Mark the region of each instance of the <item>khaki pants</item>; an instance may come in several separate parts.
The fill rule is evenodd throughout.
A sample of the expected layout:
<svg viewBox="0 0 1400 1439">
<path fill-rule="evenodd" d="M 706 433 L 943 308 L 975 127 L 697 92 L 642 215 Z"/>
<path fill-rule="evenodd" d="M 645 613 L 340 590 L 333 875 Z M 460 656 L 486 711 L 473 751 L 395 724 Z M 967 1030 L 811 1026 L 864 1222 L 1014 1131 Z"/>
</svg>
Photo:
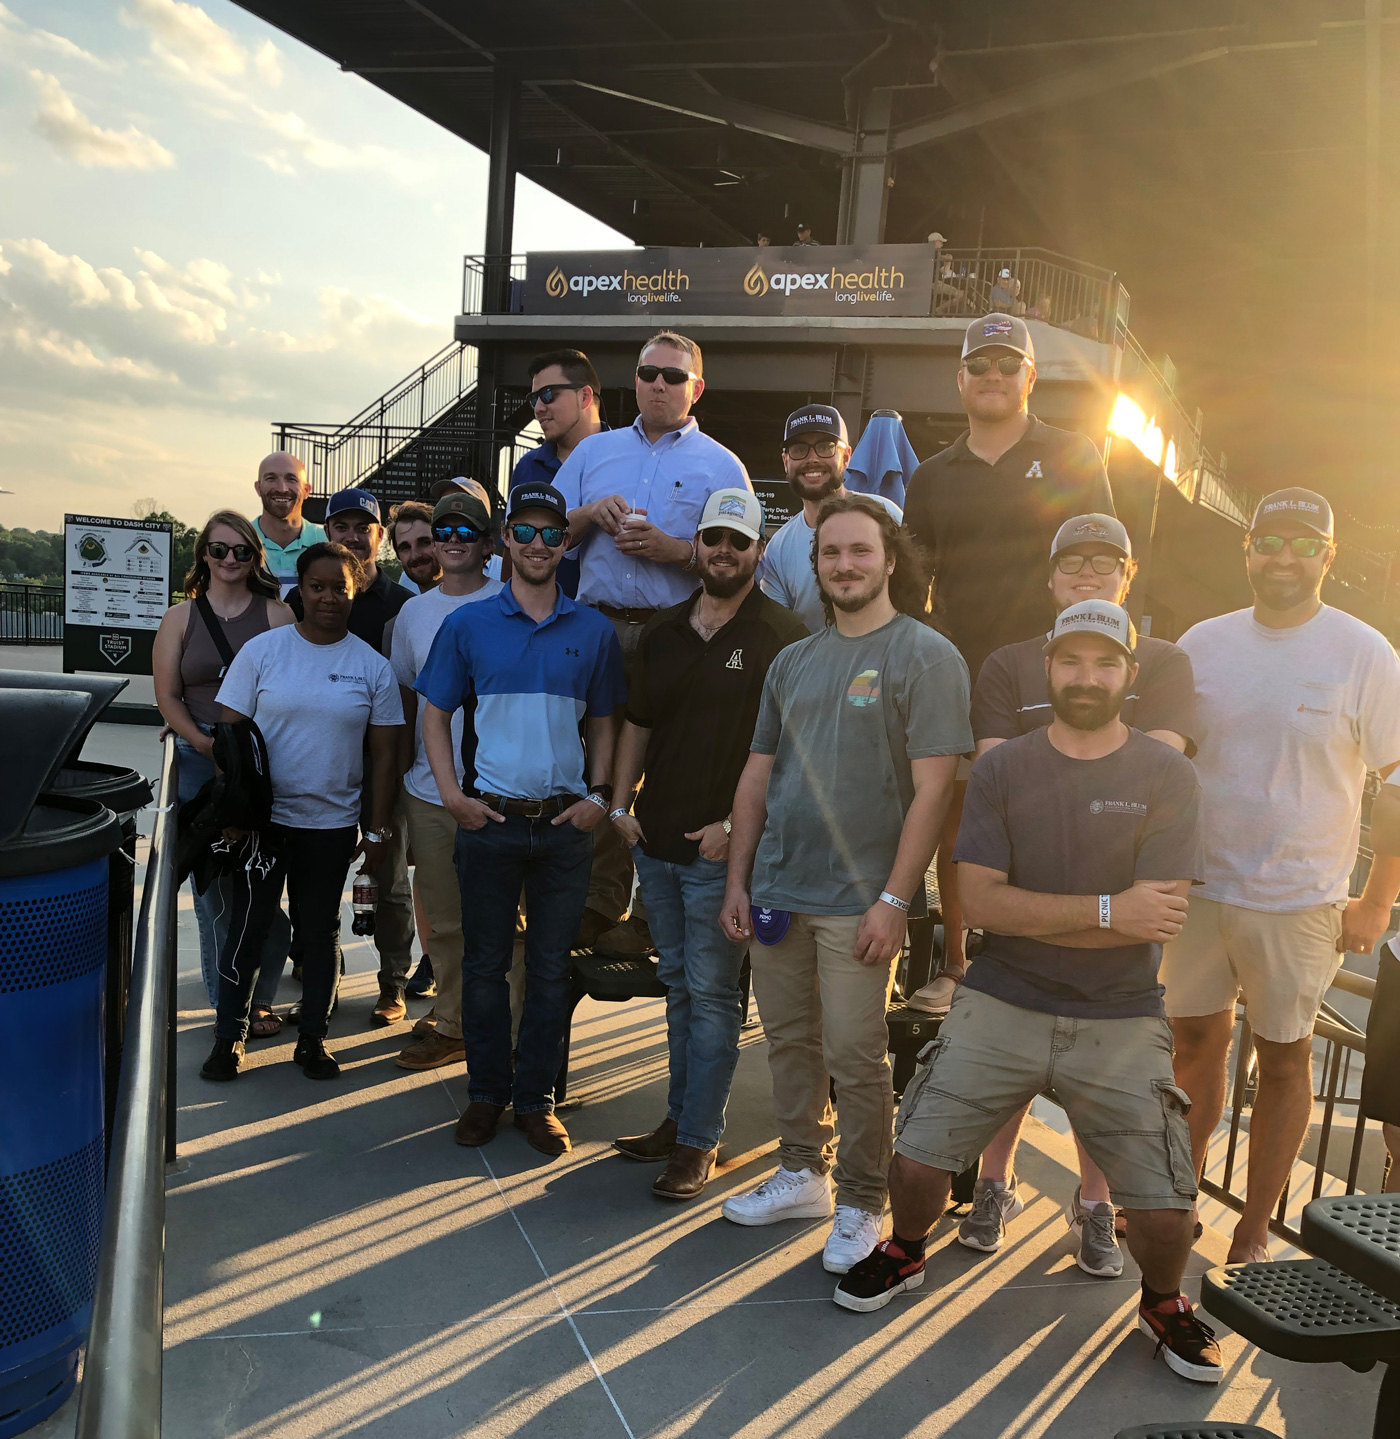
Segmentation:
<svg viewBox="0 0 1400 1439">
<path fill-rule="evenodd" d="M 893 1101 L 886 1016 L 894 965 L 864 966 L 852 956 L 860 916 L 833 917 L 793 914 L 787 935 L 774 946 L 753 943 L 750 952 L 753 986 L 768 1043 L 782 1166 L 792 1171 L 807 1168 L 822 1174 L 834 1169 L 838 1203 L 882 1215 L 887 1197 L 887 1173 L 892 1153 Z M 841 1143 L 837 1151 L 829 1086 L 834 1079 L 841 1120 Z"/>
</svg>

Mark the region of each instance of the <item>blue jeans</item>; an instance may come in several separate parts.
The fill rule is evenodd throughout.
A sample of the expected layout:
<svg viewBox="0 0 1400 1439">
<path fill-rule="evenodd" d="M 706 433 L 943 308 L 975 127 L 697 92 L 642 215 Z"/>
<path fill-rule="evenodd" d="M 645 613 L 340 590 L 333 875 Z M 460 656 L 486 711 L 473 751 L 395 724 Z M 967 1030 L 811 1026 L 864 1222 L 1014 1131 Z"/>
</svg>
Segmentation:
<svg viewBox="0 0 1400 1439">
<path fill-rule="evenodd" d="M 555 1081 L 561 1066 L 570 1015 L 570 951 L 586 903 L 593 846 L 592 835 L 567 824 L 555 826 L 552 819 L 507 815 L 501 823 L 489 822 L 477 831 L 458 830 L 454 851 L 463 909 L 462 1020 L 471 1101 L 513 1106 L 517 1115 L 553 1110 Z M 526 993 L 512 1078 L 509 972 L 512 965 L 518 907 L 523 888 L 528 916 L 525 941 Z"/>
<path fill-rule="evenodd" d="M 667 986 L 667 1022 L 670 1082 L 667 1117 L 678 1124 L 677 1143 L 705 1150 L 716 1148 L 724 1129 L 725 1111 L 738 1056 L 742 1006 L 739 981 L 746 946 L 726 940 L 718 922 L 726 886 L 726 864 L 699 856 L 689 865 L 652 859 L 637 846 L 632 852 L 659 961 L 657 978 Z"/>
<path fill-rule="evenodd" d="M 229 920 L 232 910 L 232 875 L 220 874 L 201 895 L 192 878 L 190 882 L 198 931 L 202 973 L 211 1009 L 218 1009 L 218 960 L 227 937 Z M 279 911 L 270 928 L 252 1001 L 254 1008 L 268 1009 L 273 1005 L 291 943 L 291 928 L 285 912 Z M 176 736 L 179 759 L 178 798 L 181 804 L 191 799 L 215 774 L 214 761 L 201 753 L 182 737 Z"/>
</svg>

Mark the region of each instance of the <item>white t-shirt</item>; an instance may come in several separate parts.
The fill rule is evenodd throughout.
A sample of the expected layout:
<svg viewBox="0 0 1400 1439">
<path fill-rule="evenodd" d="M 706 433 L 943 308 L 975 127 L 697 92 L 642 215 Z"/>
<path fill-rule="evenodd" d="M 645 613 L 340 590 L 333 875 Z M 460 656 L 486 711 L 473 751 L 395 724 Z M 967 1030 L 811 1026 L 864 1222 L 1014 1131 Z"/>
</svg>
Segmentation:
<svg viewBox="0 0 1400 1439">
<path fill-rule="evenodd" d="M 1285 913 L 1345 901 L 1357 849 L 1365 772 L 1400 761 L 1400 659 L 1378 630 L 1326 604 L 1310 622 L 1290 629 L 1271 629 L 1255 622 L 1251 608 L 1207 620 L 1189 629 L 1178 643 L 1191 659 L 1197 692 L 1196 765 L 1202 791 L 1205 860 L 1203 897 L 1259 911 Z"/>
<path fill-rule="evenodd" d="M 294 828 L 330 829 L 359 824 L 366 730 L 369 725 L 387 726 L 403 723 L 402 703 L 388 662 L 364 641 L 351 634 L 333 645 L 317 645 L 303 638 L 294 624 L 256 635 L 237 653 L 218 692 L 218 702 L 255 720 L 267 744 L 273 791 L 272 820 Z"/>
<path fill-rule="evenodd" d="M 392 639 L 391 662 L 395 677 L 402 686 L 412 689 L 427 658 L 436 634 L 446 617 L 462 605 L 487 599 L 499 593 L 504 586 L 499 579 L 488 579 L 478 590 L 464 596 L 448 596 L 438 588 L 420 594 L 403 606 L 397 617 Z M 423 743 L 423 722 L 424 702 L 420 696 L 416 715 L 414 762 L 404 778 L 404 788 L 420 800 L 439 806 L 442 802 Z M 461 753 L 465 713 L 459 708 L 453 714 L 451 723 L 452 743 L 459 783 L 463 776 Z"/>
<path fill-rule="evenodd" d="M 820 633 L 825 627 L 826 621 L 818 583 L 812 565 L 811 552 L 814 530 L 807 522 L 804 511 L 799 511 L 783 525 L 768 544 L 758 574 L 760 589 L 771 599 L 796 613 L 811 633 Z M 894 503 L 880 496 L 872 495 L 893 517 L 897 523 L 903 524 L 903 512 Z"/>
<path fill-rule="evenodd" d="M 502 556 L 493 554 L 488 557 L 484 569 L 489 580 L 501 580 Z M 404 572 L 397 582 L 400 586 L 416 596 L 424 593 L 417 584 Z"/>
</svg>

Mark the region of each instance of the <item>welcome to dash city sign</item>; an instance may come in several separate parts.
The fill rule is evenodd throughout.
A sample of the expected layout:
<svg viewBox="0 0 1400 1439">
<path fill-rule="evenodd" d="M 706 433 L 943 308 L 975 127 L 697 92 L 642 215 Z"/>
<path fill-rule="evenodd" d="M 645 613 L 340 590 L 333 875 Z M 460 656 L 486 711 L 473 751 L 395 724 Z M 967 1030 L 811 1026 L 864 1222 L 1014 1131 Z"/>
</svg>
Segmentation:
<svg viewBox="0 0 1400 1439">
<path fill-rule="evenodd" d="M 529 253 L 522 304 L 529 314 L 625 314 L 652 311 L 662 318 L 688 314 L 813 316 L 859 314 L 917 316 L 930 314 L 934 264 L 932 247 L 916 245 L 719 248 L 652 248 L 630 251 Z"/>
</svg>

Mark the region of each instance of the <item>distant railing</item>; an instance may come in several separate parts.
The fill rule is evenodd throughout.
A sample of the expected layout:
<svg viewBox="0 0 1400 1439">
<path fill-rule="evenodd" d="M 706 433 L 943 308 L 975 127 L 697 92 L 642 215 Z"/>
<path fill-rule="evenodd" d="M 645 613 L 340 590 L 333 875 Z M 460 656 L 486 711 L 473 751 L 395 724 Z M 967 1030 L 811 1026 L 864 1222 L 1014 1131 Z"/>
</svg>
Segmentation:
<svg viewBox="0 0 1400 1439">
<path fill-rule="evenodd" d="M 488 290 L 487 277 L 494 278 L 502 271 L 507 282 L 505 312 L 519 314 L 521 289 L 525 276 L 526 258 L 524 254 L 507 255 L 468 255 L 464 257 L 461 315 L 481 315 Z"/>
<path fill-rule="evenodd" d="M 62 643 L 64 619 L 64 592 L 62 587 L 27 584 L 18 582 L 0 582 L 0 644 L 29 645 L 54 645 Z"/>
<path fill-rule="evenodd" d="M 1111 341 L 1117 278 L 1112 271 L 1033 246 L 1012 248 L 945 249 L 940 253 L 932 301 L 933 315 L 972 318 L 995 311 L 1043 321 L 1095 340 Z"/>
<path fill-rule="evenodd" d="M 389 461 L 410 440 L 468 397 L 476 383 L 477 355 L 473 347 L 455 340 L 346 423 L 336 424 L 281 422 L 273 424 L 273 447 L 293 453 L 305 463 L 313 494 L 323 495 L 360 484 Z"/>
</svg>

